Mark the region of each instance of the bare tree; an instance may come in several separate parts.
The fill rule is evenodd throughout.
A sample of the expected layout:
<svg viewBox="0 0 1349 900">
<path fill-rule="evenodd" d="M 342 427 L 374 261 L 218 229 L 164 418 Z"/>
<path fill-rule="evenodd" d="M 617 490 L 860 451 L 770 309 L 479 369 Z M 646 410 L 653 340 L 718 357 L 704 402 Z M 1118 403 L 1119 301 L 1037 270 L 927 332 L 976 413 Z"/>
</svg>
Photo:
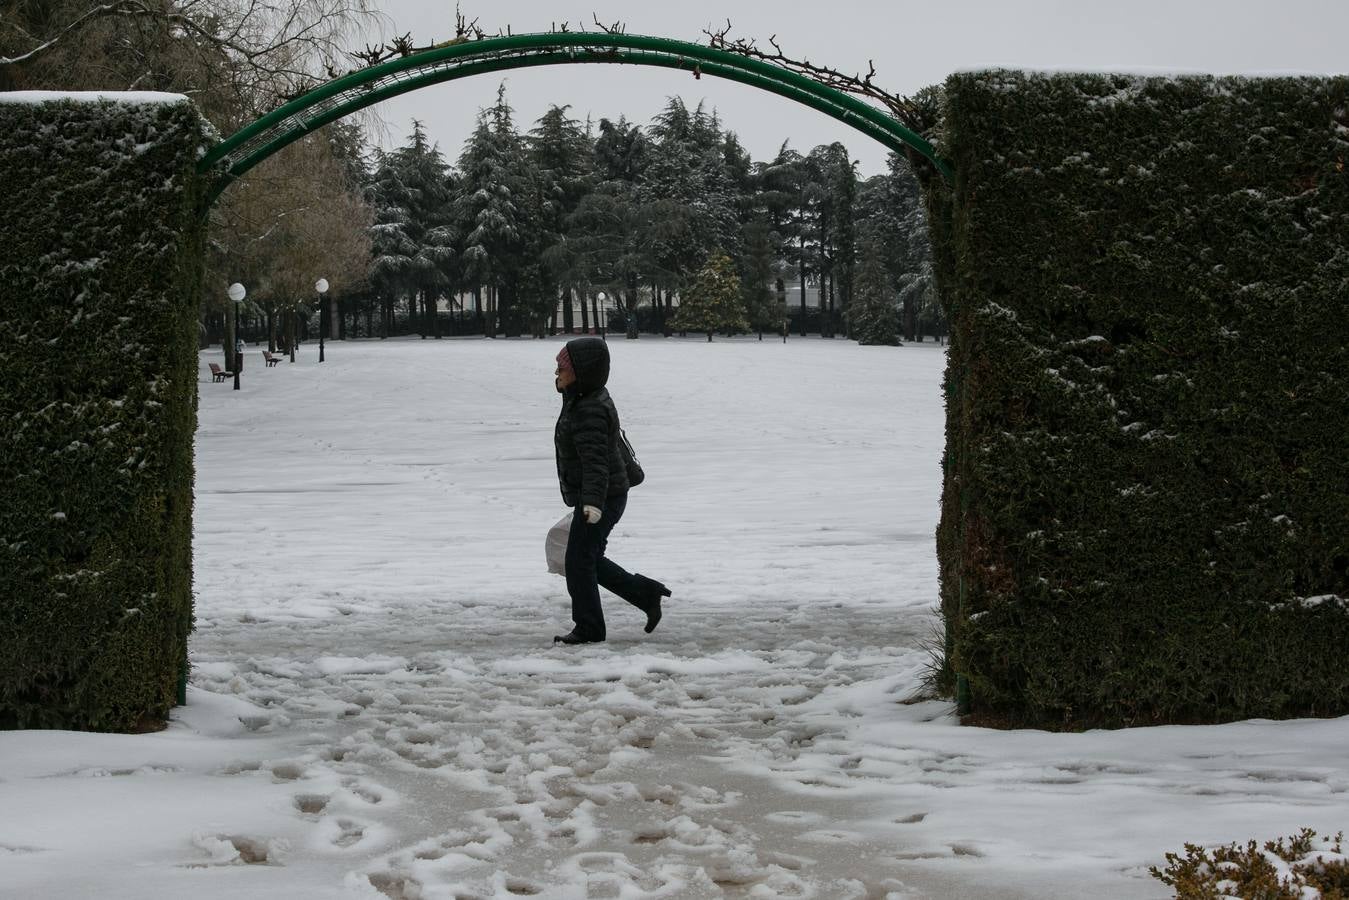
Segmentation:
<svg viewBox="0 0 1349 900">
<path fill-rule="evenodd" d="M 248 285 L 250 298 L 266 316 L 272 337 L 294 312 L 308 309 L 315 300 L 313 285 L 318 278 L 327 278 L 335 295 L 359 290 L 366 284 L 371 258 L 369 236 L 373 215 L 353 185 L 345 184 L 345 176 L 321 135 L 308 135 L 267 160 L 228 191 L 213 216 L 208 263 L 208 287 L 204 297 L 207 311 L 224 310 L 226 285 L 239 279 Z"/>
<path fill-rule="evenodd" d="M 228 133 L 335 72 L 334 62 L 356 38 L 368 38 L 383 23 L 371 0 L 0 0 L 0 89 L 105 90 L 155 90 L 187 94 L 220 131 Z M 368 209 L 325 134 L 314 134 L 267 161 L 232 186 L 211 210 L 207 281 L 202 312 L 224 311 L 224 285 L 237 280 L 248 284 L 250 301 L 277 314 L 312 303 L 314 280 L 327 277 L 335 294 L 363 284 L 369 262 Z"/>
<path fill-rule="evenodd" d="M 155 90 L 187 93 L 221 129 L 230 128 L 336 74 L 335 60 L 342 58 L 351 43 L 383 28 L 383 19 L 371 0 L 0 0 L 0 90 L 31 89 L 86 90 Z"/>
</svg>

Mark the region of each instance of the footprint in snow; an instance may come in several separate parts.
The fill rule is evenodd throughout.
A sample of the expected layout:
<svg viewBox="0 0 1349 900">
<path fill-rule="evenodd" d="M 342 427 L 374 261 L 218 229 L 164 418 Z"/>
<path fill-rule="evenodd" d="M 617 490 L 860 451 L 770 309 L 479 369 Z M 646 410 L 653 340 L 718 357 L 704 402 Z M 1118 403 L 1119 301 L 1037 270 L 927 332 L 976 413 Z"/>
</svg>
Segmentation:
<svg viewBox="0 0 1349 900">
<path fill-rule="evenodd" d="M 367 877 L 371 885 L 382 894 L 392 900 L 417 900 L 423 896 L 421 883 L 406 874 L 394 872 L 381 871 L 369 873 Z"/>
<path fill-rule="evenodd" d="M 306 815 L 319 815 L 325 810 L 331 799 L 329 795 L 315 794 L 298 794 L 293 797 L 293 802 L 297 810 Z"/>
<path fill-rule="evenodd" d="M 384 794 L 378 789 L 365 782 L 354 779 L 350 779 L 342 783 L 345 788 L 363 802 L 370 805 L 379 805 L 384 799 Z"/>
<path fill-rule="evenodd" d="M 656 829 L 637 832 L 631 841 L 635 844 L 655 844 L 665 840 L 670 837 L 670 832 L 666 829 Z"/>
<path fill-rule="evenodd" d="M 786 824 L 813 824 L 823 821 L 825 817 L 819 813 L 807 811 L 785 810 L 765 815 L 764 819 L 770 822 Z"/>
<path fill-rule="evenodd" d="M 271 768 L 272 776 L 278 781 L 287 781 L 298 780 L 306 776 L 307 772 L 302 764 L 295 762 L 284 762 L 273 765 Z"/>
<path fill-rule="evenodd" d="M 564 863 L 559 870 L 565 872 L 572 871 L 585 879 L 588 898 L 616 898 L 630 896 L 634 893 L 630 888 L 635 887 L 638 892 L 655 892 L 666 886 L 662 878 L 647 873 L 635 865 L 622 853 L 596 851 L 579 854 Z"/>
<path fill-rule="evenodd" d="M 467 831 L 460 828 L 421 844 L 413 853 L 414 858 L 421 860 L 438 860 L 452 852 L 482 861 L 493 861 L 497 852 L 491 846 L 492 836 L 484 831 Z"/>
<path fill-rule="evenodd" d="M 544 888 L 533 882 L 510 876 L 504 876 L 500 885 L 510 896 L 537 896 L 543 893 Z"/>
<path fill-rule="evenodd" d="M 191 836 L 193 845 L 207 853 L 210 858 L 207 862 L 186 864 L 188 868 L 195 868 L 244 864 L 249 865 L 280 865 L 280 857 L 288 845 L 283 840 L 258 838 L 245 835 L 207 834 L 198 833 Z"/>
<path fill-rule="evenodd" d="M 274 730 L 274 725 L 278 724 L 278 716 L 265 714 L 256 714 L 254 715 L 243 715 L 238 717 L 239 721 L 243 724 L 246 730 L 250 732 L 262 732 Z"/>
<path fill-rule="evenodd" d="M 365 837 L 365 829 L 363 825 L 355 820 L 346 818 L 337 818 L 334 823 L 338 834 L 330 840 L 334 846 L 344 849 L 349 848 L 359 843 Z"/>
<path fill-rule="evenodd" d="M 856 832 L 836 829 L 820 829 L 799 834 L 797 840 L 831 844 L 859 844 L 864 842 L 864 836 Z"/>
</svg>

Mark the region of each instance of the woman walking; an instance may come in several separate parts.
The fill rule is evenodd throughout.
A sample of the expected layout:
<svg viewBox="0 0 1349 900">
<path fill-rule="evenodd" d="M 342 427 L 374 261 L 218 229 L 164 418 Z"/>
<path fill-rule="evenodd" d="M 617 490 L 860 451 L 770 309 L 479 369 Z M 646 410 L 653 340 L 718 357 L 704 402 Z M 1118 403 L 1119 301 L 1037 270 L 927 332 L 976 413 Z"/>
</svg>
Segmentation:
<svg viewBox="0 0 1349 900">
<path fill-rule="evenodd" d="M 572 606 L 573 630 L 567 634 L 555 636 L 553 641 L 569 645 L 602 642 L 607 636 L 598 587 L 602 586 L 647 614 L 645 632 L 652 632 L 661 619 L 661 598 L 672 594 L 661 582 L 636 573 L 629 573 L 604 555 L 609 534 L 623 515 L 630 486 L 626 462 L 621 450 L 619 415 L 606 387 L 611 365 L 607 343 L 598 338 L 588 337 L 569 341 L 558 354 L 554 386 L 563 396 L 562 409 L 555 428 L 555 453 L 561 492 L 565 503 L 574 510 L 565 557 L 565 575 Z"/>
</svg>

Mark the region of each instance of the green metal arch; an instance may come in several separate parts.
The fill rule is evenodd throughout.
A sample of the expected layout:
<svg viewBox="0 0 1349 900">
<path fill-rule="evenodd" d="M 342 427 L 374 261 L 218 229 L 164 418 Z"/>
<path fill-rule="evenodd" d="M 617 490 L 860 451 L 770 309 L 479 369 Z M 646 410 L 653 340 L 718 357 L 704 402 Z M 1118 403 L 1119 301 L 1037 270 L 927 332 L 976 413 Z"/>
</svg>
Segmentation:
<svg viewBox="0 0 1349 900">
<path fill-rule="evenodd" d="M 326 83 L 266 115 L 209 149 L 197 166 L 202 174 L 220 173 L 211 193 L 212 201 L 233 180 L 285 146 L 320 127 L 380 101 L 430 85 L 491 72 L 547 65 L 578 64 L 634 64 L 681 69 L 735 81 L 768 91 L 823 112 L 900 153 L 911 148 L 929 161 L 950 182 L 953 171 L 926 140 L 882 111 L 854 97 L 774 64 L 705 46 L 650 36 L 600 33 L 539 33 L 467 41 L 404 57 L 352 73 Z"/>
</svg>

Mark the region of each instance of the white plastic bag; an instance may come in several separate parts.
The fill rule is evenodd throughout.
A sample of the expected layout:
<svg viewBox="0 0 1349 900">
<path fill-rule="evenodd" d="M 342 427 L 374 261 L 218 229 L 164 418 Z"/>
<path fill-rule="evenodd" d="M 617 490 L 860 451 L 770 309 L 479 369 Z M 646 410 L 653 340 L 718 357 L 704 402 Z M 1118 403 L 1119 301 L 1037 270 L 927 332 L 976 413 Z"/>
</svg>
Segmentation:
<svg viewBox="0 0 1349 900">
<path fill-rule="evenodd" d="M 548 572 L 565 576 L 565 558 L 569 533 L 574 513 L 569 512 L 552 527 L 548 532 L 545 544 L 545 552 Z"/>
</svg>

